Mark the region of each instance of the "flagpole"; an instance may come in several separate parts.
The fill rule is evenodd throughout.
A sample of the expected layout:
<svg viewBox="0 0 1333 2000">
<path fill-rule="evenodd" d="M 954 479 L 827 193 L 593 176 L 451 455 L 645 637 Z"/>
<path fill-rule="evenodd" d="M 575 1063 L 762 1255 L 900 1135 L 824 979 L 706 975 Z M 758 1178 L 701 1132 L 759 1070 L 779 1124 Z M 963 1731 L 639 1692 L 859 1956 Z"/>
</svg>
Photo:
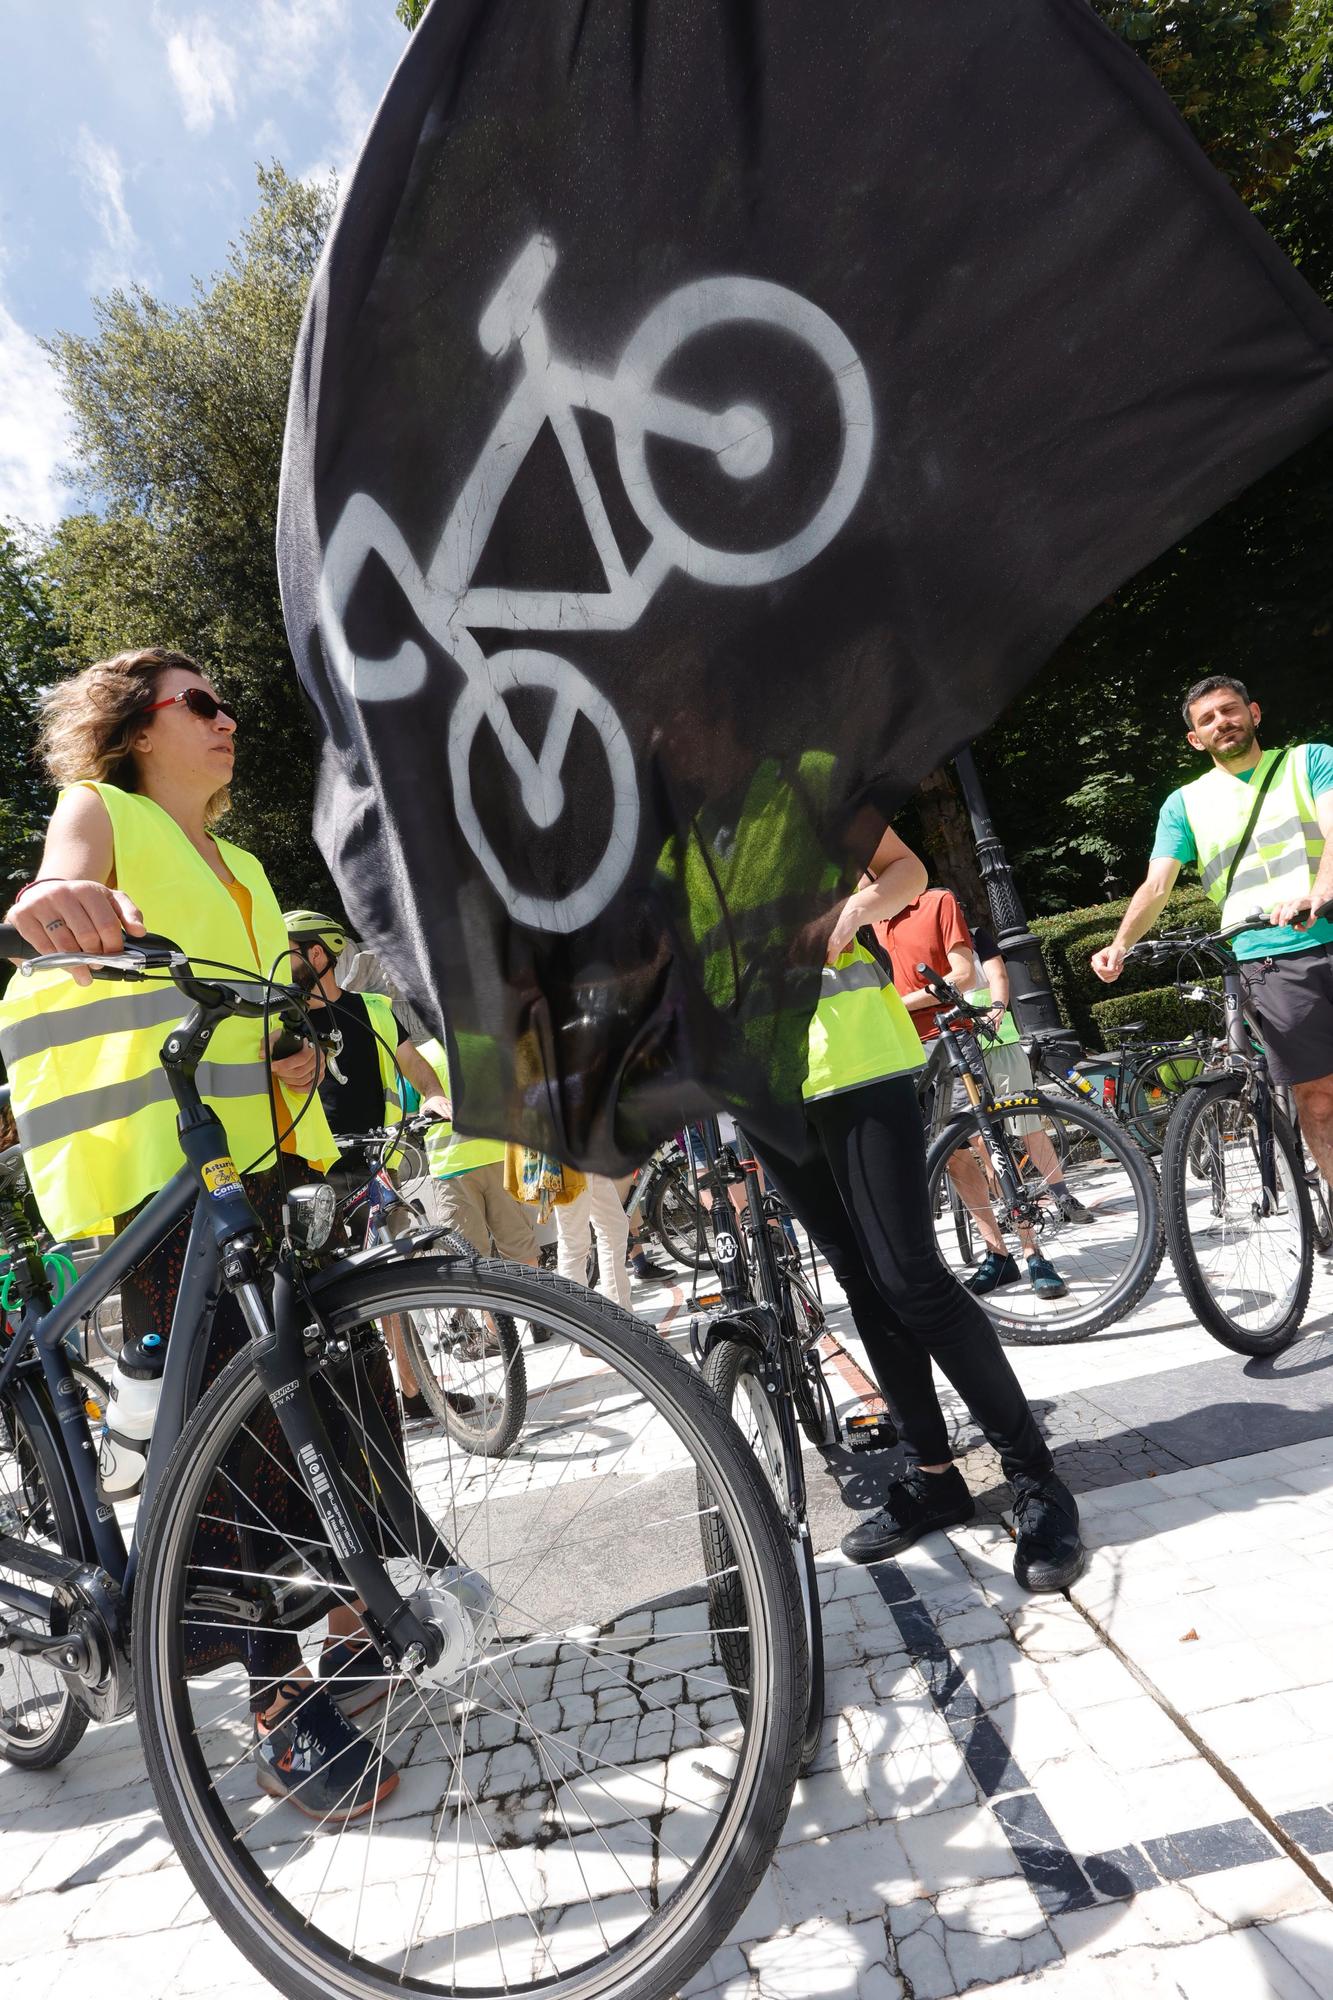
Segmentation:
<svg viewBox="0 0 1333 2000">
<path fill-rule="evenodd" d="M 1012 869 L 996 832 L 970 745 L 958 750 L 953 761 L 973 829 L 979 869 L 988 897 L 996 936 L 1010 976 L 1010 1004 L 1016 1026 L 1025 1038 L 1034 1034 L 1069 1044 L 1074 1052 L 1081 1053 L 1074 1033 L 1061 1019 L 1038 939 L 1031 932 Z"/>
</svg>

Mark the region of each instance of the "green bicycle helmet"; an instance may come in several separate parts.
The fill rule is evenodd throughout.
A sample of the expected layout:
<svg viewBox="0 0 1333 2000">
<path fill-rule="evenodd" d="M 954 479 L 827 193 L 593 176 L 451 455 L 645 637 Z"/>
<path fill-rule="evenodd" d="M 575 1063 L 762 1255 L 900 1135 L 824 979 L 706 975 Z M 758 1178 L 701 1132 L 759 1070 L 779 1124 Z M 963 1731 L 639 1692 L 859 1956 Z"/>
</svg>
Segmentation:
<svg viewBox="0 0 1333 2000">
<path fill-rule="evenodd" d="M 298 909 L 283 913 L 283 921 L 288 934 L 293 941 L 305 944 L 316 942 L 322 943 L 330 956 L 336 959 L 348 943 L 348 934 L 344 925 L 324 914 L 310 909 Z"/>
</svg>

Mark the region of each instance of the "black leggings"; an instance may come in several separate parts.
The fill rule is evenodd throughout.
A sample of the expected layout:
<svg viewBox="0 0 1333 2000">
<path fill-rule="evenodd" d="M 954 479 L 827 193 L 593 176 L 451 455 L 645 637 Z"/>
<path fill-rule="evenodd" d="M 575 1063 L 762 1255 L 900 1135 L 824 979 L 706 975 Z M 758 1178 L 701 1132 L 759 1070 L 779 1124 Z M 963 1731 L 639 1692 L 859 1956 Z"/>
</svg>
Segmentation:
<svg viewBox="0 0 1333 2000">
<path fill-rule="evenodd" d="M 923 1132 L 913 1078 L 896 1076 L 806 1104 L 815 1152 L 799 1164 L 766 1147 L 761 1155 L 765 1169 L 843 1288 L 878 1385 L 898 1425 L 912 1460 L 937 1465 L 952 1457 L 948 1432 L 932 1376 L 932 1358 L 961 1397 L 1000 1458 L 1007 1478 L 1027 1486 L 1051 1472 L 1053 1459 L 986 1311 L 948 1274 L 937 1253 L 927 1197 Z"/>
</svg>

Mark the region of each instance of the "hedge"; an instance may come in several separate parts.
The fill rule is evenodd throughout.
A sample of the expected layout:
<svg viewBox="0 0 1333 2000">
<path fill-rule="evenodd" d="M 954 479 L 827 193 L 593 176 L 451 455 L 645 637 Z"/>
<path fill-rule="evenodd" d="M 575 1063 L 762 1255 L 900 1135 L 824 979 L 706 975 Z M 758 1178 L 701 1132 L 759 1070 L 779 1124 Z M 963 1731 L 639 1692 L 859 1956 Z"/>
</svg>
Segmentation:
<svg viewBox="0 0 1333 2000">
<path fill-rule="evenodd" d="M 1151 1036 L 1165 1040 L 1181 1039 L 1196 1029 L 1206 1029 L 1216 1021 L 1212 1011 L 1205 1003 L 1185 1001 L 1174 986 L 1152 988 L 1130 993 L 1118 993 L 1093 1005 L 1090 1011 L 1096 1028 L 1095 1042 L 1098 1048 L 1112 1048 L 1114 1032 L 1130 1021 L 1142 1021 Z"/>
<path fill-rule="evenodd" d="M 1179 1001 L 1174 989 L 1161 987 L 1161 967 L 1128 965 L 1114 988 L 1107 988 L 1090 969 L 1090 954 L 1113 939 L 1129 898 L 1035 919 L 1030 926 L 1039 940 L 1062 1018 L 1071 1024 L 1087 1046 L 1099 1046 L 1106 1028 L 1126 1019 L 1146 1018 L 1156 1030 L 1161 1019 L 1163 1032 L 1184 1032 L 1202 1011 Z M 1218 926 L 1218 909 L 1195 885 L 1172 893 L 1156 928 L 1181 928 L 1194 925 L 1214 931 Z M 1171 1002 L 1170 1028 L 1163 1012 Z M 1146 1013 L 1150 993 L 1153 1013 Z"/>
</svg>

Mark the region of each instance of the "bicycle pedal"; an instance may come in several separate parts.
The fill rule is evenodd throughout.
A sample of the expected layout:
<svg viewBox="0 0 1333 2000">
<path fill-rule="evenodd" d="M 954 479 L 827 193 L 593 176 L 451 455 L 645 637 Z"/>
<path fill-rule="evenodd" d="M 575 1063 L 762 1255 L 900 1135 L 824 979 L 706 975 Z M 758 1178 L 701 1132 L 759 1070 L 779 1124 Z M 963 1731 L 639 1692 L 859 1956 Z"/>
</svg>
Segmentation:
<svg viewBox="0 0 1333 2000">
<path fill-rule="evenodd" d="M 886 1412 L 862 1412 L 851 1415 L 845 1420 L 844 1429 L 847 1446 L 854 1452 L 865 1453 L 890 1450 L 898 1443 L 899 1434 L 896 1426 Z"/>
</svg>

